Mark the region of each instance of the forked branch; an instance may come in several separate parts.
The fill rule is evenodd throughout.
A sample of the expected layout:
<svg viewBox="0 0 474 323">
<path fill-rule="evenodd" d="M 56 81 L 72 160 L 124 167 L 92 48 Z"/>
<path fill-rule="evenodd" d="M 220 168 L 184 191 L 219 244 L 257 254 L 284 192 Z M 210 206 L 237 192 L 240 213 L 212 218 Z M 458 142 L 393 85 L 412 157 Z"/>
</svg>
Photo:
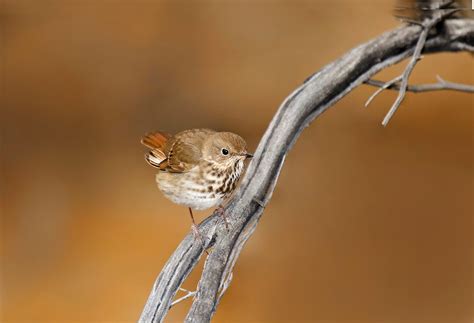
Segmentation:
<svg viewBox="0 0 474 323">
<path fill-rule="evenodd" d="M 399 89 L 399 94 L 382 122 L 382 126 L 386 126 L 393 116 L 401 104 L 405 97 L 408 85 L 408 80 L 416 64 L 421 58 L 421 53 L 425 45 L 430 30 L 441 21 L 458 11 L 459 11 L 458 7 L 453 9 L 438 10 L 434 12 L 432 17 L 427 19 L 421 23 L 417 22 L 415 24 L 420 26 L 422 29 L 415 47 L 413 55 L 403 73 L 399 76 L 389 82 L 374 93 L 367 102 L 365 106 L 367 107 L 374 97 L 386 88 L 393 86 L 395 83 L 400 82 Z M 453 1 L 448 1 L 445 5 L 449 5 Z M 411 23 L 415 23 L 412 20 Z"/>
<path fill-rule="evenodd" d="M 265 207 L 270 199 L 286 155 L 303 130 L 317 117 L 355 88 L 383 69 L 415 55 L 421 34 L 425 29 L 416 25 L 407 25 L 383 34 L 376 38 L 353 49 L 338 59 L 327 65 L 309 78 L 286 98 L 278 110 L 261 140 L 239 188 L 225 210 L 229 225 L 229 232 L 216 211 L 198 226 L 206 247 L 214 246 L 206 260 L 193 303 L 186 318 L 186 322 L 209 322 L 222 295 L 230 284 L 233 267 L 245 243 L 254 231 Z M 203 255 L 202 245 L 191 233 L 186 236 L 166 263 L 154 285 L 139 322 L 161 322 L 167 313 L 178 289 Z M 451 19 L 440 23 L 440 28 L 433 28 L 431 33 L 426 32 L 423 49 L 424 53 L 448 51 L 474 50 L 474 21 L 467 19 Z"/>
</svg>

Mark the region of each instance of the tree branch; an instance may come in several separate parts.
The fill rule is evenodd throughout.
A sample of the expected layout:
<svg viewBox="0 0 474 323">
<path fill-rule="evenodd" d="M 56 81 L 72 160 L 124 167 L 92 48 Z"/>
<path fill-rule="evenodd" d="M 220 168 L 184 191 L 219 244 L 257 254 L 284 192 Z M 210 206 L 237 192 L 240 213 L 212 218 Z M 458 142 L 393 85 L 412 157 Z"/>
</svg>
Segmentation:
<svg viewBox="0 0 474 323">
<path fill-rule="evenodd" d="M 406 89 L 408 92 L 418 93 L 434 91 L 441 91 L 446 90 L 457 91 L 461 92 L 474 93 L 474 85 L 470 85 L 446 81 L 439 76 L 437 76 L 438 82 L 429 84 L 408 85 Z M 392 90 L 399 90 L 400 86 L 397 83 L 387 86 L 388 82 L 379 81 L 379 80 L 370 79 L 363 83 L 369 85 L 376 87 Z"/>
<path fill-rule="evenodd" d="M 425 45 L 428 34 L 431 29 L 442 20 L 456 12 L 460 9 L 448 9 L 446 10 L 441 10 L 435 11 L 434 16 L 431 18 L 427 19 L 421 24 L 422 30 L 419 37 L 412 57 L 404 72 L 400 77 L 401 82 L 400 87 L 399 94 L 382 122 L 382 126 L 386 126 L 393 116 L 398 109 L 405 97 L 408 84 L 408 80 L 416 64 L 421 58 L 421 53 Z M 451 3 L 452 1 L 448 3 L 447 4 Z"/>
<path fill-rule="evenodd" d="M 420 27 L 411 25 L 397 28 L 353 49 L 343 56 L 323 68 L 309 78 L 284 100 L 263 136 L 239 188 L 225 209 L 229 224 L 228 232 L 216 211 L 199 225 L 206 247 L 215 246 L 206 260 L 195 298 L 186 318 L 186 322 L 208 322 L 214 313 L 222 292 L 228 285 L 228 278 L 237 259 L 245 243 L 255 230 L 265 206 L 270 199 L 286 155 L 304 129 L 317 117 L 355 88 L 383 69 L 399 62 L 412 55 L 420 34 Z M 156 281 L 140 318 L 140 322 L 162 322 L 179 287 L 195 266 L 203 252 L 201 242 L 193 240 L 193 234 L 188 234 L 181 243 L 165 265 Z M 453 19 L 446 22 L 432 34 L 428 34 L 424 48 L 425 53 L 466 50 L 474 47 L 474 21 L 467 19 Z"/>
</svg>

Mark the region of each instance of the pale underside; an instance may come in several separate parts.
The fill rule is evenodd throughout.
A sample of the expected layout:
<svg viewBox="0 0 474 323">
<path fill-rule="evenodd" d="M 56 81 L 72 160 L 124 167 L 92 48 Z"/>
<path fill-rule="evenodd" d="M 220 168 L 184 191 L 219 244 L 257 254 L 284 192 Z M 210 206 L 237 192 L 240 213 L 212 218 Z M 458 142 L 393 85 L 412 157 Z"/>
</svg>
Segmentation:
<svg viewBox="0 0 474 323">
<path fill-rule="evenodd" d="M 240 160 L 236 162 L 234 171 L 221 169 L 212 164 L 203 160 L 189 171 L 184 173 L 172 173 L 161 171 L 157 173 L 156 180 L 158 187 L 165 196 L 173 202 L 177 204 L 189 207 L 196 210 L 202 210 L 220 205 L 233 191 L 239 179 L 243 169 L 243 161 Z"/>
</svg>

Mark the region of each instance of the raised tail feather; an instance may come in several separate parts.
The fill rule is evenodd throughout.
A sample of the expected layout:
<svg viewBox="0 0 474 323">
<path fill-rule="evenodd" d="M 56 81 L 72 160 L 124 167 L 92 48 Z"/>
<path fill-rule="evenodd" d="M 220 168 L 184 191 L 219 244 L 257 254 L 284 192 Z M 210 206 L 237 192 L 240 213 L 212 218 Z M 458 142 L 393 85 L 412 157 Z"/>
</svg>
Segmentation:
<svg viewBox="0 0 474 323">
<path fill-rule="evenodd" d="M 165 151 L 166 141 L 167 143 L 168 139 L 172 136 L 166 133 L 157 131 L 157 132 L 147 134 L 141 139 L 141 143 L 147 147 L 151 149 L 145 156 L 145 160 L 153 167 L 162 168 L 160 164 L 166 160 L 167 158 Z"/>
</svg>

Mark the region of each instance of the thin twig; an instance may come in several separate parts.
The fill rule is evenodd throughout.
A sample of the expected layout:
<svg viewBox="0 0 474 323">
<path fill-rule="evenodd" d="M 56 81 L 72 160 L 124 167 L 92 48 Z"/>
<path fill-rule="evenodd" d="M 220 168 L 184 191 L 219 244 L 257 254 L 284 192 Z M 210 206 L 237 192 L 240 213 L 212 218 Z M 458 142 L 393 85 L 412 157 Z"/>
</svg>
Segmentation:
<svg viewBox="0 0 474 323">
<path fill-rule="evenodd" d="M 401 83 L 399 93 L 395 101 L 385 117 L 382 122 L 382 126 L 386 126 L 392 117 L 399 107 L 405 96 L 409 77 L 419 59 L 422 50 L 426 41 L 427 36 L 430 29 L 432 25 L 430 24 L 427 26 L 425 26 L 420 35 L 417 43 L 415 49 L 414 53 L 411 59 L 404 72 L 401 76 Z"/>
<path fill-rule="evenodd" d="M 463 92 L 474 93 L 474 85 L 470 85 L 446 81 L 442 79 L 438 76 L 438 83 L 422 84 L 408 85 L 406 90 L 410 92 L 417 93 L 435 91 L 449 90 Z M 379 90 L 385 89 L 392 90 L 400 90 L 400 85 L 396 83 L 391 85 L 387 86 L 388 82 L 379 81 L 379 80 L 370 79 L 363 83 L 368 85 L 381 88 Z M 371 101 L 367 100 L 366 106 Z M 378 93 L 380 92 L 375 92 L 371 97 Z"/>
<path fill-rule="evenodd" d="M 171 303 L 170 307 L 171 307 L 189 298 L 194 296 L 196 293 L 196 291 L 187 291 L 189 292 L 185 295 L 177 299 Z"/>
<path fill-rule="evenodd" d="M 435 16 L 427 20 L 423 23 L 423 28 L 419 36 L 414 52 L 410 61 L 401 76 L 401 82 L 398 96 L 383 120 L 381 125 L 386 126 L 397 110 L 401 104 L 405 97 L 408 85 L 408 81 L 411 74 L 416 64 L 421 58 L 421 53 L 425 45 L 428 34 L 431 28 L 447 17 L 458 11 L 458 9 L 452 9 L 436 12 Z M 380 88 L 377 92 L 379 92 Z"/>
<path fill-rule="evenodd" d="M 381 84 L 380 88 L 372 94 L 366 102 L 364 107 L 368 107 L 375 97 L 379 94 L 384 90 L 387 89 L 391 89 L 395 84 L 401 80 L 402 76 L 401 75 L 385 83 Z"/>
<path fill-rule="evenodd" d="M 416 25 L 423 27 L 423 23 L 417 20 L 413 19 L 410 18 L 402 15 L 394 14 L 394 17 L 398 20 L 402 22 L 411 24 Z"/>
</svg>

